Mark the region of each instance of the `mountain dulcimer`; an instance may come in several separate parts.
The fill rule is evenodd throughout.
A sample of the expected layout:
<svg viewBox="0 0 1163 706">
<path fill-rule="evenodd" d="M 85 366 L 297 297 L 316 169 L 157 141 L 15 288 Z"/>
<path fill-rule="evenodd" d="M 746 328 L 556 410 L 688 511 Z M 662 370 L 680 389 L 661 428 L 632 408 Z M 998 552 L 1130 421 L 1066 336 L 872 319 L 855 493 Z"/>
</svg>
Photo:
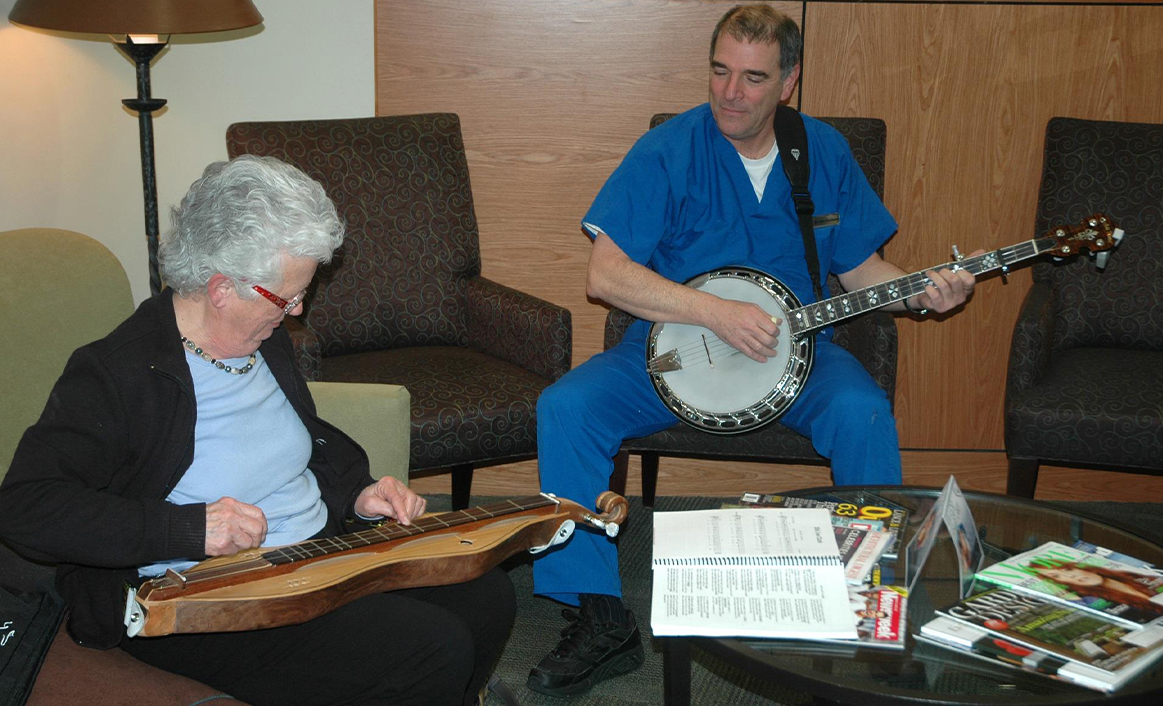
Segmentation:
<svg viewBox="0 0 1163 706">
<path fill-rule="evenodd" d="M 371 593 L 414 587 L 452 584 L 474 579 L 512 555 L 525 550 L 536 553 L 570 538 L 576 523 L 594 526 L 614 537 L 627 513 L 628 501 L 613 492 L 605 492 L 596 499 L 600 515 L 564 498 L 543 494 L 446 513 L 421 516 L 408 526 L 393 522 L 355 533 L 272 548 L 257 548 L 206 560 L 180 573 L 171 571 L 128 592 L 125 622 L 129 636 L 159 636 L 167 634 L 242 631 L 302 623 Z"/>
</svg>

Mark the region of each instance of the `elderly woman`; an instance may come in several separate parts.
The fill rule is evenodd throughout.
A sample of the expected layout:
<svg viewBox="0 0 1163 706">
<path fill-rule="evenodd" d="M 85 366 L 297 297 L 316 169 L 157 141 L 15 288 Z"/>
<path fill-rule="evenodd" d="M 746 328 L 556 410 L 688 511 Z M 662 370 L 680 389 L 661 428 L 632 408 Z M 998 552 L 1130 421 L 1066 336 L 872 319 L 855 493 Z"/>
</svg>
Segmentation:
<svg viewBox="0 0 1163 706">
<path fill-rule="evenodd" d="M 71 608 L 69 631 L 79 643 L 103 649 L 118 646 L 142 661 L 200 680 L 252 704 L 453 704 L 474 702 L 503 646 L 514 617 L 515 599 L 509 577 L 497 570 L 460 585 L 372 594 L 305 624 L 258 631 L 127 639 L 122 622 L 126 585 L 213 556 L 359 530 L 360 518 L 392 517 L 406 524 L 424 511 L 426 502 L 394 478 L 371 480 L 366 455 L 353 440 L 318 418 L 305 382 L 297 372 L 283 317 L 301 312 L 304 295 L 319 264 L 328 262 L 343 240 L 343 226 L 321 186 L 295 168 L 271 158 L 243 157 L 210 165 L 173 213 L 173 230 L 159 249 L 167 290 L 146 302 L 110 335 L 75 352 L 54 388 L 41 419 L 24 434 L 0 492 L 0 535 L 31 558 L 58 563 L 57 586 Z"/>
</svg>

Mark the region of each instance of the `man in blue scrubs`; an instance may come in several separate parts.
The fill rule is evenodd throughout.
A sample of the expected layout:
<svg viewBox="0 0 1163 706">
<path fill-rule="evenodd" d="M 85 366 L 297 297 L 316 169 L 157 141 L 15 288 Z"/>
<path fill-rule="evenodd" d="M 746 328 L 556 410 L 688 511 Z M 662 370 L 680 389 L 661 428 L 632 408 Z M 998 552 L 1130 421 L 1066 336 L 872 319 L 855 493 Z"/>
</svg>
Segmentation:
<svg viewBox="0 0 1163 706">
<path fill-rule="evenodd" d="M 608 487 L 613 457 L 624 439 L 647 435 L 678 423 L 658 398 L 645 371 L 645 341 L 652 321 L 700 325 L 757 362 L 773 356 L 780 323 L 754 304 L 723 299 L 680 284 L 694 275 L 723 266 L 747 266 L 771 274 L 791 288 L 803 304 L 815 301 L 798 221 L 772 127 L 776 106 L 789 99 L 799 78 L 802 37 L 794 21 L 766 5 L 738 6 L 724 14 L 711 38 L 709 102 L 675 117 L 641 137 L 600 191 L 582 224 L 593 239 L 587 278 L 587 294 L 639 317 L 620 344 L 577 367 L 545 391 L 537 404 L 541 490 L 567 497 L 595 497 Z M 567 544 L 534 564 L 535 592 L 570 605 L 562 642 L 531 671 L 528 684 L 535 691 L 556 695 L 580 694 L 602 679 L 631 671 L 644 661 L 634 616 L 622 603 L 615 545 L 602 535 L 576 532 Z M 822 334 L 817 336 L 815 365 L 798 399 L 778 421 L 811 438 L 818 453 L 831 459 L 835 484 L 900 483 L 901 469 L 896 428 L 887 396 L 857 360 Z M 837 214 L 837 224 L 814 231 L 822 281 L 832 271 L 849 292 L 907 274 L 879 257 L 877 250 L 898 227 L 868 184 L 844 137 L 826 124 L 804 116 L 811 170 L 809 186 L 816 214 Z M 947 270 L 927 273 L 933 283 L 924 292 L 887 309 L 944 312 L 963 304 L 973 287 L 973 275 Z"/>
</svg>

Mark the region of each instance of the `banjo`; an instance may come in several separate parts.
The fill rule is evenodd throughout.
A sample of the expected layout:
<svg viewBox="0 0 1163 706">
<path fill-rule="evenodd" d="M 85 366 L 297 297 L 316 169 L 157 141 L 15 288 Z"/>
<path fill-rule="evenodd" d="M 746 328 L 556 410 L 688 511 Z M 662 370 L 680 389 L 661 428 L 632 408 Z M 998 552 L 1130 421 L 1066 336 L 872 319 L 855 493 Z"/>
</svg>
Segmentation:
<svg viewBox="0 0 1163 706">
<path fill-rule="evenodd" d="M 698 429 L 717 434 L 734 434 L 757 429 L 779 418 L 796 399 L 812 368 L 814 357 L 814 332 L 843 320 L 923 292 L 931 281 L 922 271 L 804 306 L 787 286 L 766 273 L 746 267 L 728 267 L 705 272 L 683 284 L 725 299 L 754 303 L 775 318 L 788 322 L 789 333 L 777 337 L 774 356 L 765 363 L 754 361 L 714 335 L 710 330 L 693 324 L 656 323 L 650 328 L 646 350 L 646 365 L 652 383 L 662 402 L 682 421 Z M 953 248 L 954 262 L 927 269 L 966 270 L 975 276 L 1000 268 L 1004 275 L 1012 264 L 1048 253 L 1064 258 L 1087 250 L 1104 258 L 1124 234 L 1101 213 L 1089 217 L 1076 227 L 1058 227 L 1044 233 L 1042 237 L 968 258 Z"/>
</svg>

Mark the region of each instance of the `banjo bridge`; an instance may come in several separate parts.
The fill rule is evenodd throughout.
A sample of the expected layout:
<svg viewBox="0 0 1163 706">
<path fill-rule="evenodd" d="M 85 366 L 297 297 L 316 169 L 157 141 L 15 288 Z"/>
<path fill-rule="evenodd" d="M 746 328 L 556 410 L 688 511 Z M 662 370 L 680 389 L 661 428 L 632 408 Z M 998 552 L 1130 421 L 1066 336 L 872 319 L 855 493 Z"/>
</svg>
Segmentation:
<svg viewBox="0 0 1163 706">
<path fill-rule="evenodd" d="M 663 373 L 676 371 L 682 369 L 682 363 L 677 348 L 664 353 L 660 354 L 648 361 L 647 368 L 650 373 Z"/>
</svg>

